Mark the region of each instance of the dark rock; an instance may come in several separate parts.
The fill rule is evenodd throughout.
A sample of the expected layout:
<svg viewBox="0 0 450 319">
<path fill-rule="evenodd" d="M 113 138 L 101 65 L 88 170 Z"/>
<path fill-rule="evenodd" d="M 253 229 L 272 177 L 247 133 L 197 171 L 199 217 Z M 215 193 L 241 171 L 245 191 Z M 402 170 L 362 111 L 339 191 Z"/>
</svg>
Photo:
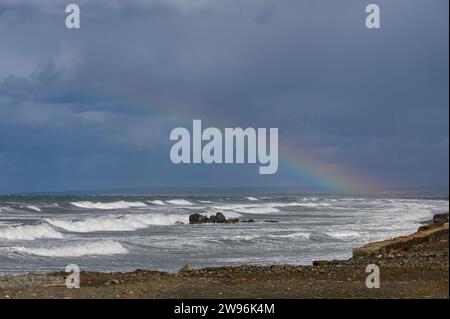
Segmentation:
<svg viewBox="0 0 450 319">
<path fill-rule="evenodd" d="M 330 265 L 332 264 L 331 261 L 323 260 L 315 260 L 317 261 L 313 261 L 313 266 L 319 266 Z"/>
<path fill-rule="evenodd" d="M 446 221 L 449 219 L 449 213 L 443 213 L 439 214 L 435 214 L 433 217 L 433 223 L 439 222 Z"/>
<path fill-rule="evenodd" d="M 239 222 L 244 222 L 251 223 L 256 222 L 252 219 L 247 219 L 249 220 L 243 220 Z"/>
<path fill-rule="evenodd" d="M 226 217 L 222 214 L 223 213 L 217 212 L 215 216 L 217 224 L 218 223 L 224 223 L 226 221 Z"/>
<path fill-rule="evenodd" d="M 189 216 L 189 223 L 192 224 L 199 224 L 207 222 L 208 220 L 207 216 L 202 215 L 197 213 L 195 213 Z"/>
<path fill-rule="evenodd" d="M 270 223 L 278 223 L 278 221 L 274 220 L 266 220 L 263 222 Z"/>
<path fill-rule="evenodd" d="M 239 222 L 239 219 L 228 219 L 227 221 L 226 217 L 221 213 L 219 212 L 215 214 L 217 215 L 212 215 L 208 217 L 208 216 L 195 213 L 189 216 L 189 223 L 192 224 L 214 223 L 235 223 Z"/>
</svg>

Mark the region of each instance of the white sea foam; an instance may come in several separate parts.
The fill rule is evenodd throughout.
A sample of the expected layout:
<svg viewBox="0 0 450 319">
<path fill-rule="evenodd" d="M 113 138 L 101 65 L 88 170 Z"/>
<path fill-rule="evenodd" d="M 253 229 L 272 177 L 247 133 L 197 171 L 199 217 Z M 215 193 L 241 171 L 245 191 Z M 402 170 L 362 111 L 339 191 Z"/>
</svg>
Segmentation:
<svg viewBox="0 0 450 319">
<path fill-rule="evenodd" d="M 310 207 L 314 208 L 319 207 L 329 207 L 332 205 L 328 203 L 300 203 L 298 204 L 297 205 L 297 206 Z"/>
<path fill-rule="evenodd" d="M 169 200 L 166 202 L 173 205 L 188 206 L 193 205 L 193 203 L 187 200 L 181 199 L 174 199 L 173 200 Z"/>
<path fill-rule="evenodd" d="M 14 213 L 12 214 L 19 212 L 18 210 L 10 206 L 2 206 L 4 207 L 0 207 L 1 211 L 8 213 Z"/>
<path fill-rule="evenodd" d="M 259 199 L 255 197 L 246 197 L 247 200 L 252 201 L 258 201 Z"/>
<path fill-rule="evenodd" d="M 233 211 L 227 211 L 222 213 L 224 214 L 224 215 L 227 219 L 232 218 L 238 218 L 242 216 L 241 214 Z"/>
<path fill-rule="evenodd" d="M 33 210 L 39 212 L 43 211 L 38 207 L 33 205 L 29 205 L 25 207 L 31 210 Z"/>
<path fill-rule="evenodd" d="M 285 207 L 292 206 L 296 205 L 296 203 L 265 203 L 263 204 L 241 204 L 227 205 L 215 207 L 217 209 L 230 210 L 246 214 L 266 214 L 277 213 L 281 210 L 279 208 Z"/>
<path fill-rule="evenodd" d="M 306 232 L 293 232 L 295 233 L 283 234 L 269 234 L 268 237 L 271 238 L 283 238 L 294 239 L 298 238 L 305 239 L 309 239 L 311 238 L 311 234 Z"/>
<path fill-rule="evenodd" d="M 280 211 L 280 210 L 274 207 L 265 206 L 267 207 L 261 206 L 263 207 L 239 207 L 235 208 L 235 211 L 246 214 L 267 214 L 276 213 Z"/>
<path fill-rule="evenodd" d="M 246 242 L 253 241 L 261 236 L 257 235 L 236 235 L 234 236 L 225 236 L 221 238 L 223 241 L 242 242 Z"/>
<path fill-rule="evenodd" d="M 20 253 L 24 253 L 37 256 L 50 257 L 78 257 L 90 255 L 106 255 L 125 254 L 129 251 L 120 244 L 120 243 L 109 240 L 99 240 L 99 241 L 77 244 L 73 244 L 73 243 L 60 246 L 52 247 L 33 248 L 21 247 L 15 247 L 12 249 Z"/>
<path fill-rule="evenodd" d="M 39 238 L 63 238 L 63 235 L 49 225 L 45 224 L 38 224 L 36 225 L 28 225 L 8 226 L 4 226 L 0 227 L 0 238 L 10 240 L 33 240 Z"/>
<path fill-rule="evenodd" d="M 289 207 L 304 206 L 304 204 L 302 203 L 295 202 L 291 202 L 289 203 L 267 203 L 266 206 L 278 207 L 282 208 L 283 207 Z"/>
<path fill-rule="evenodd" d="M 80 208 L 95 209 L 102 209 L 106 210 L 111 209 L 122 209 L 131 208 L 146 207 L 146 204 L 145 204 L 141 202 L 133 202 L 119 201 L 106 203 L 102 202 L 80 201 L 78 202 L 71 202 L 71 204 L 75 206 Z"/>
<path fill-rule="evenodd" d="M 361 236 L 361 234 L 357 232 L 353 231 L 332 231 L 324 233 L 328 236 L 341 239 L 350 238 L 357 238 Z"/>
<path fill-rule="evenodd" d="M 215 209 L 221 211 L 227 212 L 228 211 L 232 211 L 241 213 L 246 214 L 267 214 L 276 213 L 280 212 L 280 208 L 289 207 L 302 206 L 303 204 L 295 202 L 286 203 L 276 202 L 270 203 L 264 203 L 260 204 L 256 203 L 252 204 L 227 204 L 213 207 Z"/>
<path fill-rule="evenodd" d="M 303 196 L 302 201 L 316 201 L 319 199 L 316 197 L 304 197 Z"/>
<path fill-rule="evenodd" d="M 162 206 L 167 205 L 161 200 L 149 200 L 148 202 L 153 204 L 155 205 Z"/>
<path fill-rule="evenodd" d="M 185 215 L 165 214 L 129 214 L 127 215 L 116 215 L 118 216 L 111 215 L 99 217 L 89 218 L 81 220 L 51 219 L 45 219 L 46 222 L 58 228 L 71 232 L 78 232 L 82 233 L 91 232 L 114 231 L 131 231 L 139 229 L 146 228 L 151 225 L 172 225 L 179 221 L 187 223 L 189 218 Z"/>
</svg>

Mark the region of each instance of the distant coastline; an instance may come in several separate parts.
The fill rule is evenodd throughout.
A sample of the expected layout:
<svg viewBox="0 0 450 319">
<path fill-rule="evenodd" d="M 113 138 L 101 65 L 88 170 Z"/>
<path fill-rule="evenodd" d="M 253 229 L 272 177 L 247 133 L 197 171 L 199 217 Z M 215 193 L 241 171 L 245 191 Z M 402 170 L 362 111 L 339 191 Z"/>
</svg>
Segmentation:
<svg viewBox="0 0 450 319">
<path fill-rule="evenodd" d="M 77 190 L 29 192 L 25 191 L 5 194 L 0 194 L 0 197 L 17 196 L 115 196 L 119 197 L 126 196 L 175 196 L 173 195 L 188 196 L 220 195 L 224 196 L 233 195 L 295 195 L 301 196 L 318 195 L 377 196 L 383 196 L 399 198 L 442 199 L 448 200 L 449 196 L 449 186 L 419 187 L 410 187 L 374 188 L 368 188 L 360 187 L 340 192 L 331 191 L 327 191 L 321 188 L 294 186 L 266 187 L 264 186 L 244 186 L 212 187 L 204 186 L 182 187 L 168 186 L 166 187 L 126 188 L 99 189 L 85 190 Z"/>
</svg>

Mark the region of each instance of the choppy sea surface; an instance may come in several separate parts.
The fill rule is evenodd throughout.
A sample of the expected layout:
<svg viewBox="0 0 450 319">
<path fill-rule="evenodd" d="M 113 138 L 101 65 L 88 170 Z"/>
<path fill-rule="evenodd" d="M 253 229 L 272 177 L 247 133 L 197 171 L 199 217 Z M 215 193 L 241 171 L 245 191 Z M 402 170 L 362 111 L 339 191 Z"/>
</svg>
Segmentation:
<svg viewBox="0 0 450 319">
<path fill-rule="evenodd" d="M 64 271 L 67 264 L 77 264 L 82 270 L 103 271 L 132 271 L 138 268 L 167 271 L 177 271 L 185 264 L 197 267 L 251 264 L 309 264 L 316 259 L 341 259 L 351 257 L 352 249 L 370 242 L 415 232 L 421 222 L 431 219 L 434 213 L 448 212 L 449 204 L 447 200 L 428 199 L 334 196 L 297 196 L 291 195 L 235 196 L 211 196 L 0 196 L 0 274 L 16 274 L 32 272 Z M 188 225 L 188 218 L 191 213 L 213 214 L 220 211 L 228 218 L 255 219 L 253 223 Z M 265 220 L 276 220 L 278 223 L 269 223 Z"/>
</svg>

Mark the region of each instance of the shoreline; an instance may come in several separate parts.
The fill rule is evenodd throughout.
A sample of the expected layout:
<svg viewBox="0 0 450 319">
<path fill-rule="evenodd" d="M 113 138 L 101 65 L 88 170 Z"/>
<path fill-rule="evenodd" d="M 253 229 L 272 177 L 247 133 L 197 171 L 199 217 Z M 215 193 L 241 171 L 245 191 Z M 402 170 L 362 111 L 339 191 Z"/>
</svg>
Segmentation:
<svg viewBox="0 0 450 319">
<path fill-rule="evenodd" d="M 178 273 L 144 270 L 122 273 L 80 272 L 80 289 L 69 289 L 64 285 L 67 273 L 61 272 L 42 274 L 31 274 L 12 276 L 0 276 L 0 299 L 19 298 L 155 298 L 160 299 L 182 298 L 186 299 L 205 298 L 272 298 L 279 299 L 292 298 L 296 299 L 329 298 L 449 298 L 448 245 L 448 213 L 435 215 L 433 219 L 413 234 L 371 243 L 353 250 L 353 256 L 347 260 L 319 260 L 308 266 L 278 265 L 265 266 L 251 265 L 232 266 L 196 269 L 185 266 Z M 380 289 L 369 289 L 364 285 L 368 274 L 365 270 L 368 264 L 375 264 L 380 267 Z"/>
</svg>

